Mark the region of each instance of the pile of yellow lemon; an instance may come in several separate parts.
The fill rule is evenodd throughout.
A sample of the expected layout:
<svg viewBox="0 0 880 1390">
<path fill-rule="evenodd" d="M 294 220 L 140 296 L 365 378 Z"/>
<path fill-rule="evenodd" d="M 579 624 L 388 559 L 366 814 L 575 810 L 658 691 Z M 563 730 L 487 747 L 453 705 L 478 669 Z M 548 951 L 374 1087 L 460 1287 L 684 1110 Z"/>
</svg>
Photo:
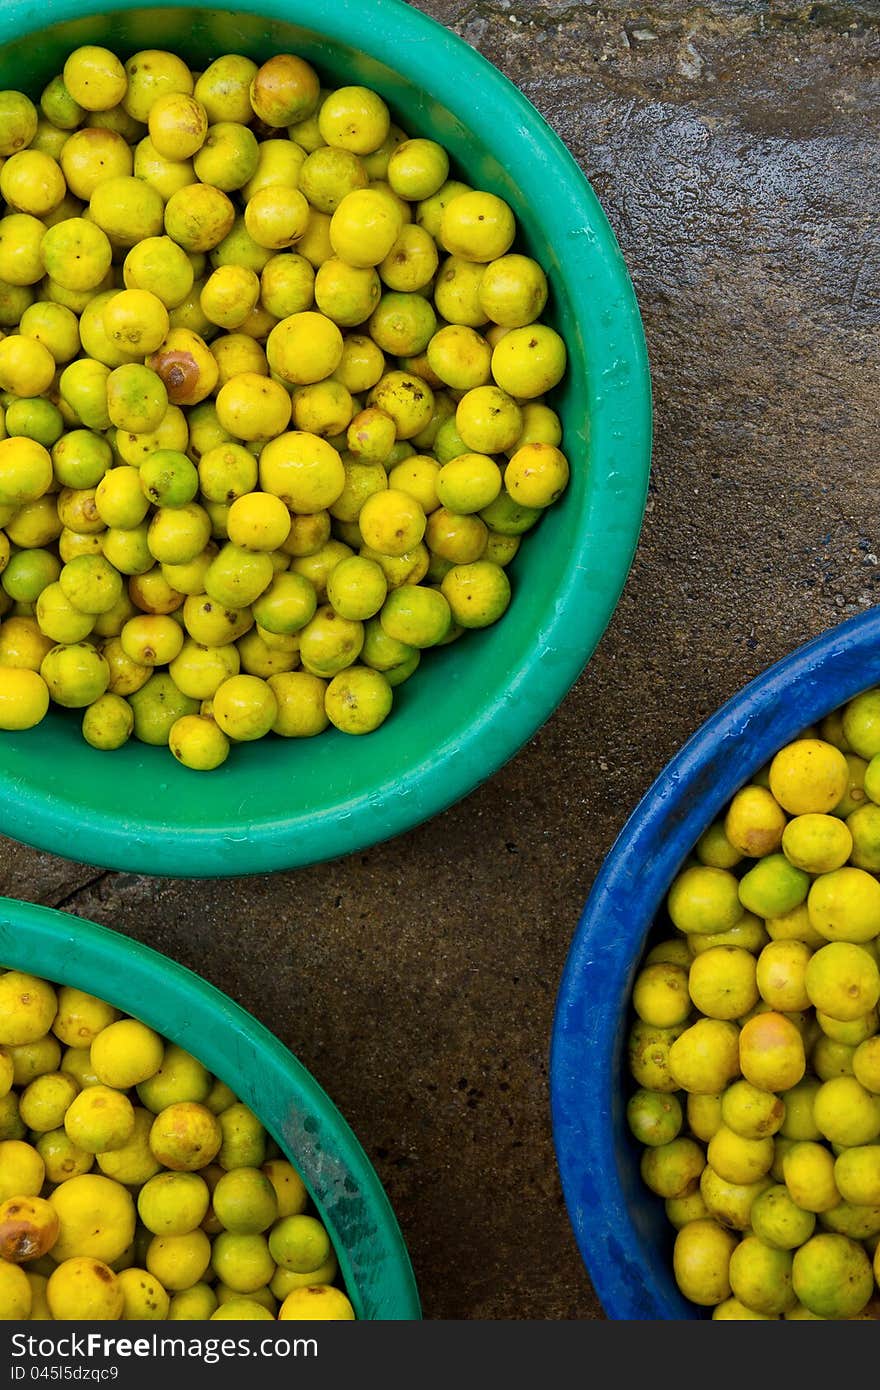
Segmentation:
<svg viewBox="0 0 880 1390">
<path fill-rule="evenodd" d="M 719 1319 L 843 1319 L 880 1317 L 880 840 L 880 687 L 863 692 L 779 751 L 757 777 L 735 794 L 722 815 L 701 837 L 667 894 L 667 919 L 641 963 L 633 985 L 627 1068 L 636 1087 L 627 1098 L 628 1126 L 641 1148 L 641 1177 L 661 1199 L 674 1229 L 673 1271 L 681 1293 Z"/>
<path fill-rule="evenodd" d="M 567 355 L 562 337 L 540 320 L 549 293 L 543 267 L 514 249 L 515 217 L 504 199 L 453 179 L 444 147 L 399 129 L 380 95 L 359 85 L 322 89 L 315 69 L 294 54 L 279 54 L 262 63 L 225 53 L 195 74 L 174 52 L 145 49 L 123 61 L 104 47 L 78 47 L 35 102 L 19 91 L 0 94 L 0 593 L 0 730 L 39 724 L 51 702 L 83 711 L 83 735 L 95 748 L 116 749 L 130 737 L 165 746 L 186 766 L 207 771 L 223 763 L 233 741 L 317 735 L 331 724 L 350 734 L 369 733 L 389 716 L 394 687 L 414 673 L 424 651 L 497 621 L 511 600 L 507 568 L 525 534 L 565 489 L 569 475 L 558 416 L 543 398 L 563 378 Z"/>
<path fill-rule="evenodd" d="M 337 1283 L 338 1264 L 328 1232 L 312 1208 L 303 1180 L 251 1111 L 195 1058 L 148 1027 L 91 994 L 15 970 L 0 973 L 0 1320 L 352 1320 L 352 1304 Z"/>
</svg>

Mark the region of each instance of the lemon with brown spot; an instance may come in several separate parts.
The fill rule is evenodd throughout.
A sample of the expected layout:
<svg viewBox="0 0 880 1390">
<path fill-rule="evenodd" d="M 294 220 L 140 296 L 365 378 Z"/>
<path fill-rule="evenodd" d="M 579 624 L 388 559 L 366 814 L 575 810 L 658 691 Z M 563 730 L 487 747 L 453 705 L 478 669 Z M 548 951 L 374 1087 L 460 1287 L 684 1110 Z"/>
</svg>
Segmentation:
<svg viewBox="0 0 880 1390">
<path fill-rule="evenodd" d="M 271 583 L 275 572 L 270 555 L 265 551 L 244 548 L 229 540 L 223 546 L 206 571 L 204 580 L 206 593 L 213 602 L 226 608 L 243 609 L 255 602 Z"/>
<path fill-rule="evenodd" d="M 169 1314 L 170 1296 L 156 1277 L 144 1269 L 133 1266 L 120 1272 L 117 1277 L 123 1295 L 122 1320 L 150 1321 L 166 1320 Z"/>
<path fill-rule="evenodd" d="M 104 1261 L 84 1256 L 75 1256 L 62 1261 L 49 1277 L 46 1289 L 46 1300 L 53 1319 L 63 1321 L 93 1321 L 116 1320 L 123 1314 L 124 1296 L 118 1277 Z"/>
<path fill-rule="evenodd" d="M 761 1090 L 745 1079 L 740 1079 L 732 1083 L 721 1096 L 721 1118 L 725 1126 L 736 1134 L 747 1139 L 761 1139 L 773 1135 L 782 1127 L 786 1114 L 786 1106 L 784 1101 L 774 1093 Z"/>
<path fill-rule="evenodd" d="M 219 373 L 217 364 L 207 344 L 200 335 L 186 328 L 172 328 L 158 348 L 148 356 L 146 365 L 160 378 L 166 389 L 169 402 L 175 405 L 189 406 L 197 404 L 211 394 L 216 385 Z"/>
<path fill-rule="evenodd" d="M 119 1017 L 118 1011 L 113 1006 L 91 994 L 68 985 L 63 985 L 58 989 L 57 1010 L 52 1023 L 52 1032 L 67 1046 L 77 1048 L 88 1047 L 100 1031 Z"/>
<path fill-rule="evenodd" d="M 134 717 L 127 700 L 118 693 L 105 693 L 85 709 L 81 728 L 84 740 L 96 749 L 111 750 L 121 747 L 127 742 L 133 731 Z M 148 670 L 144 667 L 144 681 L 148 676 Z"/>
<path fill-rule="evenodd" d="M 64 64 L 62 75 L 65 86 L 73 99 L 86 111 L 103 111 L 110 110 L 121 102 L 127 90 L 127 78 L 122 64 L 116 55 L 107 48 L 94 45 L 84 45 L 71 52 Z"/>
<path fill-rule="evenodd" d="M 133 120 L 146 124 L 155 101 L 166 92 L 192 92 L 193 84 L 192 73 L 181 58 L 165 49 L 140 49 L 137 53 L 133 53 L 125 65 L 128 87 L 122 100 L 122 105 Z"/>
<path fill-rule="evenodd" d="M 57 1239 L 60 1225 L 56 1211 L 46 1200 L 35 1196 L 15 1196 L 0 1203 L 0 1259 L 19 1265 L 39 1259 L 50 1252 Z"/>
<path fill-rule="evenodd" d="M 645 966 L 638 972 L 632 993 L 632 1001 L 634 1010 L 644 1022 L 657 1027 L 665 1027 L 684 1022 L 690 1014 L 692 1005 L 688 990 L 688 972 L 680 967 L 669 963 L 656 962 Z"/>
<path fill-rule="evenodd" d="M 448 603 L 454 623 L 465 629 L 483 628 L 499 620 L 509 605 L 511 596 L 510 582 L 503 568 L 490 561 L 478 560 L 471 563 L 454 565 L 441 581 L 441 592 Z"/>
<path fill-rule="evenodd" d="M 756 785 L 749 785 L 740 789 L 731 800 L 723 820 L 723 829 L 727 840 L 740 856 L 757 858 L 779 850 L 787 819 L 784 812 L 767 789 Z"/>
<path fill-rule="evenodd" d="M 0 1045 L 13 1046 L 34 1042 L 49 1031 L 57 1008 L 57 996 L 50 984 L 36 976 L 16 970 L 10 970 L 0 976 Z"/>
</svg>

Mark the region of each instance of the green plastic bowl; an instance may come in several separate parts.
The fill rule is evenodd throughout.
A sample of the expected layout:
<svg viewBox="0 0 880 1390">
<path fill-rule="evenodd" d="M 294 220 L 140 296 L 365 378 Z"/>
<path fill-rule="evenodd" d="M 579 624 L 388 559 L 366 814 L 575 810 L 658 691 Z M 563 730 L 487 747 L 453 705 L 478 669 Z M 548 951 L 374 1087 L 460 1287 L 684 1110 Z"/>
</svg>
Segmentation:
<svg viewBox="0 0 880 1390">
<path fill-rule="evenodd" d="M 80 736 L 80 715 L 55 711 L 33 732 L 0 736 L 0 831 L 60 855 L 122 870 L 185 877 L 262 873 L 337 857 L 407 830 L 464 796 L 508 760 L 552 713 L 592 655 L 622 590 L 640 532 L 650 467 L 651 397 L 644 336 L 633 289 L 612 230 L 592 190 L 568 151 L 522 94 L 491 65 L 455 35 L 399 0 L 242 0 L 234 14 L 220 8 L 106 1 L 101 14 L 88 13 L 81 0 L 56 0 L 46 9 L 29 0 L 5 0 L 0 9 L 0 85 L 38 92 L 76 44 L 99 42 L 126 56 L 144 47 L 170 47 L 199 67 L 224 50 L 265 58 L 280 50 L 300 53 L 331 83 L 361 82 L 380 91 L 406 129 L 436 138 L 452 153 L 454 171 L 508 199 L 519 219 L 521 242 L 549 271 L 553 322 L 566 339 L 571 365 L 553 401 L 561 415 L 573 477 L 565 495 L 527 536 L 512 567 L 514 601 L 499 624 L 427 654 L 414 678 L 395 691 L 395 709 L 381 729 L 361 740 L 331 730 L 310 741 L 285 741 L 271 737 L 235 750 L 225 765 L 206 776 L 180 767 L 167 751 L 132 742 L 112 755 L 91 749 Z"/>
<path fill-rule="evenodd" d="M 195 1055 L 255 1113 L 301 1175 L 333 1241 L 343 1281 L 359 1320 L 420 1320 L 421 1314 L 415 1279 L 399 1227 L 379 1179 L 350 1127 L 311 1075 L 268 1029 L 211 984 L 163 955 L 95 923 L 55 910 L 0 896 L 0 961 L 3 967 L 23 970 L 57 983 L 70 985 L 98 995 Z"/>
</svg>

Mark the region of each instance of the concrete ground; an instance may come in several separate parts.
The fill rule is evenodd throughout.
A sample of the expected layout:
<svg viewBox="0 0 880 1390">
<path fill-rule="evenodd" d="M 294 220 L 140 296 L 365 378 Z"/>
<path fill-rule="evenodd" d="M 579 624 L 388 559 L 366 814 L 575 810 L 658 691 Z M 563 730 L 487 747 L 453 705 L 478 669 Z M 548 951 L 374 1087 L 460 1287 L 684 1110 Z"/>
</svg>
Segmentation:
<svg viewBox="0 0 880 1390">
<path fill-rule="evenodd" d="M 422 7 L 480 49 L 522 88 L 570 146 L 605 206 L 635 280 L 649 343 L 655 392 L 656 442 L 651 490 L 639 551 L 616 615 L 587 670 L 541 732 L 494 779 L 436 820 L 366 854 L 292 874 L 200 884 L 99 872 L 6 842 L 0 844 L 0 891 L 67 908 L 149 942 L 207 976 L 275 1030 L 313 1072 L 350 1120 L 386 1185 L 411 1251 L 427 1318 L 585 1319 L 603 1316 L 571 1236 L 555 1169 L 548 1114 L 547 1055 L 555 992 L 572 932 L 598 866 L 634 804 L 669 757 L 717 705 L 787 650 L 876 601 L 880 271 L 880 12 L 877 5 L 740 0 L 569 3 L 564 0 L 424 0 Z"/>
</svg>

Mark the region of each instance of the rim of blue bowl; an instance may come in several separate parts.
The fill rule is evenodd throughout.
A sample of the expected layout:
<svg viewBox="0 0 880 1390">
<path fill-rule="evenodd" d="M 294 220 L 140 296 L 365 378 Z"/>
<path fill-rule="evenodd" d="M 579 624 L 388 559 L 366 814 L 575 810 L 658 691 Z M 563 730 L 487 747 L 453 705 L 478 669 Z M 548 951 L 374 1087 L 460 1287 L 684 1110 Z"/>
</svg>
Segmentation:
<svg viewBox="0 0 880 1390">
<path fill-rule="evenodd" d="M 780 746 L 861 691 L 880 683 L 880 606 L 846 620 L 773 664 L 718 709 L 681 747 L 636 806 L 609 851 L 589 893 L 570 946 L 557 995 L 550 1050 L 551 1119 L 558 1165 L 568 1214 L 584 1264 L 607 1317 L 628 1320 L 685 1319 L 702 1313 L 678 1292 L 668 1258 L 660 1250 L 664 1233 L 672 1235 L 662 1203 L 640 1183 L 637 1149 L 626 1127 L 623 1061 L 631 987 L 647 937 L 673 877 L 700 836 L 739 787 L 767 763 Z"/>
<path fill-rule="evenodd" d="M 54 909 L 0 896 L 0 961 L 3 965 L 98 995 L 194 1055 L 254 1112 L 299 1172 L 332 1239 L 345 1285 L 359 1320 L 420 1320 L 421 1308 L 414 1273 L 398 1222 L 376 1171 L 347 1121 L 305 1066 L 268 1028 L 202 977 L 162 953 L 95 922 Z"/>
<path fill-rule="evenodd" d="M 534 177 L 536 168 L 565 188 L 564 198 L 547 197 L 543 215 L 566 250 L 566 285 L 576 322 L 590 323 L 599 285 L 605 297 L 602 336 L 592 347 L 591 368 L 600 382 L 608 437 L 614 441 L 614 457 L 598 487 L 614 517 L 604 537 L 607 563 L 587 586 L 576 548 L 560 589 L 535 638 L 542 656 L 539 672 L 522 663 L 509 674 L 509 684 L 445 750 L 388 780 L 372 793 L 314 814 L 250 823 L 240 839 L 202 828 L 161 838 L 161 869 L 155 868 L 160 829 L 152 813 L 126 824 L 100 810 L 30 788 L 22 775 L 23 761 L 0 771 L 0 789 L 9 811 L 0 810 L 0 828 L 27 843 L 75 858 L 75 844 L 87 836 L 102 866 L 174 876 L 228 876 L 294 868 L 348 854 L 410 830 L 466 796 L 516 754 L 551 715 L 584 668 L 609 621 L 627 577 L 639 537 L 649 479 L 652 435 L 652 401 L 647 349 L 636 296 L 618 242 L 595 193 L 569 150 L 523 93 L 490 62 L 449 29 L 401 0 L 343 3 L 338 0 L 241 0 L 241 12 L 302 26 L 350 48 L 358 48 L 393 69 L 405 48 L 407 77 L 448 110 L 496 157 L 513 179 Z M 11 42 L 48 20 L 55 26 L 97 12 L 83 0 L 55 0 L 40 17 L 32 0 L 3 0 L 2 42 Z M 105 18 L 129 9 L 196 9 L 217 15 L 233 12 L 193 0 L 158 0 L 140 6 L 128 0 L 107 0 L 100 12 Z M 498 107 L 511 112 L 510 120 L 498 121 Z"/>
</svg>

